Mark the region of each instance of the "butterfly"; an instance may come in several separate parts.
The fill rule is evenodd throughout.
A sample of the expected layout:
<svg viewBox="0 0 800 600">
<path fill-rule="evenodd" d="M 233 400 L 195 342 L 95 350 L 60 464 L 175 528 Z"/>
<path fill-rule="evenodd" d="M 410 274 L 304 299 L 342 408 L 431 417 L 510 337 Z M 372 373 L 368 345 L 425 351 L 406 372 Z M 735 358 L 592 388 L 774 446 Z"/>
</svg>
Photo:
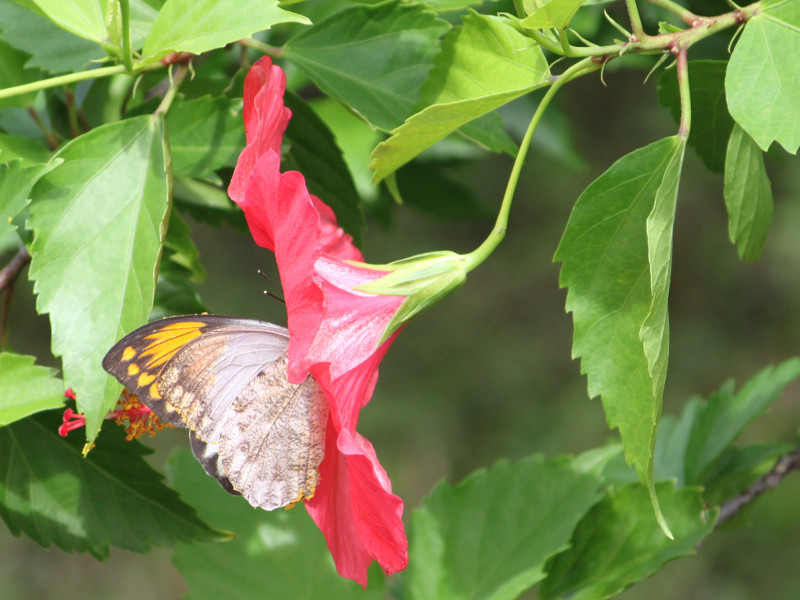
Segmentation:
<svg viewBox="0 0 800 600">
<path fill-rule="evenodd" d="M 322 390 L 311 376 L 297 386 L 287 381 L 287 355 L 289 332 L 285 328 L 262 321 L 217 315 L 203 314 L 170 317 L 144 325 L 121 339 L 108 352 L 103 360 L 103 368 L 118 379 L 165 423 L 190 429 L 191 450 L 209 475 L 216 478 L 228 492 L 242 495 L 252 505 L 270 510 L 295 503 L 312 496 L 319 480 L 319 466 L 323 458 L 328 406 Z"/>
</svg>

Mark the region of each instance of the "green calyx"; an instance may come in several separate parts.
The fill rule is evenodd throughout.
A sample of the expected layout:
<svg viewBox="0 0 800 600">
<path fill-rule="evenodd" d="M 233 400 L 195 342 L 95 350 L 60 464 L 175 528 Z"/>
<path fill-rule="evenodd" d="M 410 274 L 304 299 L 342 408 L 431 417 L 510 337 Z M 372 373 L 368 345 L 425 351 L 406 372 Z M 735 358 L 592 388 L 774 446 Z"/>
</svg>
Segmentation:
<svg viewBox="0 0 800 600">
<path fill-rule="evenodd" d="M 405 296 L 406 299 L 395 314 L 383 335 L 381 343 L 418 314 L 449 295 L 462 286 L 466 280 L 468 266 L 464 256 L 450 251 L 437 251 L 418 255 L 385 265 L 370 265 L 375 269 L 389 271 L 385 276 L 354 289 L 371 294 L 393 296 Z"/>
</svg>

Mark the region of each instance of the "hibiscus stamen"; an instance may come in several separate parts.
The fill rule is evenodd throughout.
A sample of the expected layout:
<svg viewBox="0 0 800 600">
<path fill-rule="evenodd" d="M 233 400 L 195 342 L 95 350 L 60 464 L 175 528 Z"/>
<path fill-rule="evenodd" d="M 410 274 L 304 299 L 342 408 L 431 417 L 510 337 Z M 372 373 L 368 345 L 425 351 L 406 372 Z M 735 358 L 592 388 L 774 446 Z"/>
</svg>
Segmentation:
<svg viewBox="0 0 800 600">
<path fill-rule="evenodd" d="M 75 412 L 72 408 L 67 408 L 64 413 L 62 419 L 62 423 L 58 430 L 59 435 L 62 437 L 66 437 L 70 431 L 85 426 L 85 416 Z"/>
<path fill-rule="evenodd" d="M 151 409 L 140 402 L 137 396 L 129 392 L 125 387 L 118 401 L 116 409 L 110 412 L 105 416 L 106 420 L 114 420 L 119 425 L 124 426 L 126 433 L 126 441 L 131 441 L 147 434 L 151 437 L 166 427 L 174 427 L 167 423 L 163 423 Z M 66 437 L 70 431 L 85 426 L 85 416 L 70 408 L 66 408 L 62 418 L 62 424 L 58 430 L 59 435 Z M 75 396 L 71 388 L 64 395 L 69 398 L 75 400 Z"/>
</svg>

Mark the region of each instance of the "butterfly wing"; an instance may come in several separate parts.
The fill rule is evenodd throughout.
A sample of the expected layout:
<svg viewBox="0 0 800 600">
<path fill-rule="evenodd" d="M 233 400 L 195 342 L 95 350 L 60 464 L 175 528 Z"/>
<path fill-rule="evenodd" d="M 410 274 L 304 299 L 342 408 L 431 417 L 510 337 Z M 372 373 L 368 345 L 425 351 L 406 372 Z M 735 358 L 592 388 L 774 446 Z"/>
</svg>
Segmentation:
<svg viewBox="0 0 800 600">
<path fill-rule="evenodd" d="M 290 384 L 286 377 L 288 331 L 282 327 L 259 321 L 212 315 L 191 315 L 164 319 L 144 326 L 125 337 L 110 350 L 103 362 L 104 368 L 115 376 L 166 422 L 191 429 L 192 449 L 208 473 L 218 479 L 225 489 L 241 493 L 252 505 L 270 509 L 293 503 L 312 495 L 318 482 L 318 468 L 322 459 L 328 407 L 323 394 L 312 377 L 298 385 Z"/>
</svg>

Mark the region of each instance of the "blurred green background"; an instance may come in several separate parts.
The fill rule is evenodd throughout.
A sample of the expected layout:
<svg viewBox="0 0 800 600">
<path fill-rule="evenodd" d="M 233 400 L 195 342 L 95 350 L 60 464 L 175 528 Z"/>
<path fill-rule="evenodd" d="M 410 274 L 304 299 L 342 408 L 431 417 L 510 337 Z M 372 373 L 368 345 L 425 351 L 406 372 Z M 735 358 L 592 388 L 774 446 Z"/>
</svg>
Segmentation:
<svg viewBox="0 0 800 600">
<path fill-rule="evenodd" d="M 504 457 L 514 460 L 537 452 L 551 456 L 585 451 L 617 435 L 607 429 L 599 400 L 589 400 L 578 362 L 571 359 L 572 320 L 564 311 L 565 290 L 558 289 L 558 266 L 551 261 L 572 206 L 583 188 L 623 154 L 677 131 L 668 111 L 656 105 L 656 82 L 642 83 L 644 72 L 607 71 L 604 86 L 595 75 L 566 87 L 539 132 L 519 185 L 506 240 L 460 291 L 404 329 L 382 364 L 380 380 L 371 404 L 363 411 L 359 430 L 372 441 L 409 513 L 442 477 L 457 482 L 470 472 Z M 706 395 L 731 376 L 742 382 L 765 366 L 798 353 L 800 293 L 800 172 L 796 158 L 775 150 L 768 161 L 776 203 L 773 229 L 761 261 L 752 266 L 741 263 L 729 242 L 721 176 L 709 174 L 689 148 L 679 196 L 671 299 L 671 356 L 664 411 L 677 414 L 691 394 Z M 800 482 L 794 475 L 755 504 L 746 516 L 750 527 L 713 533 L 696 555 L 671 563 L 654 577 L 624 593 L 622 598 L 676 600 L 769 598 L 777 600 L 800 599 L 800 519 L 797 512 Z M 4 527 L 0 533 L 0 599 L 177 599 L 187 590 L 165 549 L 140 556 L 113 548 L 108 562 L 41 548 L 26 539 L 15 539 Z M 483 154 L 473 160 L 442 166 L 451 179 L 467 187 L 486 210 L 486 218 L 438 219 L 413 207 L 414 201 L 395 207 L 380 201 L 372 207 L 363 250 L 368 261 L 381 263 L 430 250 L 472 251 L 489 231 L 511 166 L 510 158 Z M 273 257 L 230 227 L 215 228 L 191 222 L 209 277 L 198 289 L 210 311 L 285 323 L 284 306 L 261 293 L 268 284 L 256 274 L 257 268 L 275 274 Z M 47 317 L 36 317 L 31 286 L 23 277 L 16 286 L 11 307 L 9 346 L 18 352 L 46 355 L 49 343 Z M 748 441 L 793 440 L 800 421 L 799 388 L 795 385 L 746 434 Z M 163 465 L 170 447 L 188 443 L 184 431 L 168 431 L 148 443 L 157 448 L 153 464 Z M 524 123 L 534 109 L 529 100 L 521 100 L 503 112 L 512 129 Z M 569 122 L 568 136 L 559 134 Z"/>
</svg>

